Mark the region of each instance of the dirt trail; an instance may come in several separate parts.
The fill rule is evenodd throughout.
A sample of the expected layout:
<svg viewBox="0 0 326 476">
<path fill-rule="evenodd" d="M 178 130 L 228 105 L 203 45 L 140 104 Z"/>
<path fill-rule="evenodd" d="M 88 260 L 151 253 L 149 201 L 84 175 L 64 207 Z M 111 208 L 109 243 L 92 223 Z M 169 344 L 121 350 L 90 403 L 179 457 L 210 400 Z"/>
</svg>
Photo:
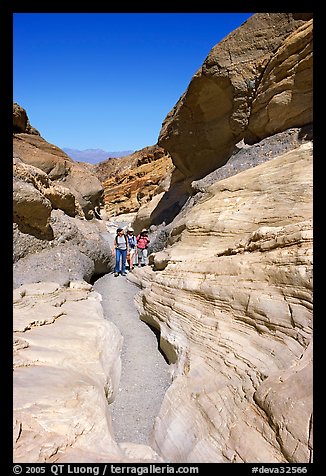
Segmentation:
<svg viewBox="0 0 326 476">
<path fill-rule="evenodd" d="M 142 444 L 149 444 L 149 440 L 155 419 L 158 413 L 165 393 L 171 382 L 169 366 L 158 349 L 158 342 L 155 334 L 150 327 L 139 319 L 139 315 L 134 304 L 134 296 L 140 290 L 123 276 L 115 277 L 111 274 L 107 274 L 96 281 L 94 285 L 95 290 L 101 294 L 103 299 L 102 304 L 105 316 L 118 327 L 124 339 L 121 357 L 122 363 L 122 371 L 118 394 L 111 406 L 114 433 L 117 442 L 130 442 Z"/>
</svg>

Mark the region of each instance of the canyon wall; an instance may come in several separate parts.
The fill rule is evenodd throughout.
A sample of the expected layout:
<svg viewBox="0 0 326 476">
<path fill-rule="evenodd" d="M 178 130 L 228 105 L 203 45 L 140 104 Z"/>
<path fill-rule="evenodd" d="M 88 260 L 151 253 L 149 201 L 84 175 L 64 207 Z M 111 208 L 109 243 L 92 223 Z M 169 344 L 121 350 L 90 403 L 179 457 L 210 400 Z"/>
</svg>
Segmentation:
<svg viewBox="0 0 326 476">
<path fill-rule="evenodd" d="M 38 168 L 39 175 L 43 171 L 43 179 L 38 181 L 45 181 L 44 174 L 46 174 L 46 179 L 51 184 L 51 195 L 47 196 L 52 198 L 52 208 L 62 208 L 65 212 L 71 216 L 76 216 L 85 217 L 89 219 L 93 217 L 93 211 L 95 207 L 99 205 L 103 197 L 103 188 L 101 183 L 97 177 L 92 173 L 81 163 L 76 163 L 60 148 L 46 141 L 35 128 L 30 125 L 27 113 L 19 104 L 13 103 L 13 155 L 16 161 Z M 65 197 L 68 195 L 69 199 Z"/>
<path fill-rule="evenodd" d="M 142 319 L 160 330 L 160 345 L 174 367 L 174 381 L 167 393 L 156 426 L 154 445 L 166 459 L 182 462 L 311 462 L 312 410 L 312 151 L 310 143 L 299 148 L 210 186 L 204 197 L 180 220 L 175 220 L 171 240 L 178 239 L 163 251 L 152 255 L 153 269 L 137 269 L 132 278 L 142 287 L 137 302 Z"/>
<path fill-rule="evenodd" d="M 150 202 L 158 196 L 168 190 L 170 183 L 170 177 L 174 168 L 171 159 L 164 149 L 156 145 L 145 148 L 130 155 L 117 159 L 111 159 L 94 166 L 94 172 L 103 178 L 104 196 L 104 204 L 106 215 L 110 217 L 127 213 L 137 212 L 141 207 Z"/>
<path fill-rule="evenodd" d="M 202 65 L 192 79 L 186 91 L 164 121 L 157 143 L 169 152 L 175 165 L 187 178 L 198 179 L 225 163 L 233 151 L 235 145 L 244 138 L 250 139 L 250 143 L 291 127 L 300 127 L 312 121 L 312 20 L 306 21 L 309 14 L 275 13 L 258 13 L 249 18 L 243 25 L 230 34 L 213 48 Z"/>
<path fill-rule="evenodd" d="M 151 267 L 136 270 L 130 278 L 141 287 L 137 302 L 141 318 L 159 330 L 161 346 L 174 369 L 174 381 L 167 393 L 156 425 L 153 445 L 165 459 L 181 462 L 312 462 L 312 173 L 313 169 L 311 132 L 312 116 L 312 20 L 310 14 L 256 14 L 212 49 L 203 65 L 195 75 L 186 91 L 164 121 L 158 143 L 170 153 L 173 163 L 189 184 L 193 195 L 168 227 L 167 247 L 149 256 Z M 288 138 L 296 133 L 296 143 Z"/>
<path fill-rule="evenodd" d="M 93 211 L 102 202 L 104 189 L 98 178 L 85 166 L 74 163 L 62 150 L 46 141 L 30 124 L 26 111 L 17 104 L 13 105 L 14 152 L 13 159 L 13 333 L 13 459 L 15 463 L 94 462 L 157 462 L 163 460 L 148 446 L 131 443 L 117 443 L 114 438 L 109 403 L 113 401 L 118 390 L 121 368 L 120 356 L 122 337 L 117 328 L 104 318 L 100 295 L 94 291 L 90 282 L 95 275 L 109 272 L 113 266 L 112 248 L 113 238 L 107 230 L 105 222 L 95 218 Z"/>
<path fill-rule="evenodd" d="M 30 124 L 26 111 L 16 103 L 13 104 L 13 235 L 14 289 L 23 284 L 45 281 L 53 281 L 66 286 L 70 281 L 83 279 L 89 282 L 94 275 L 110 271 L 113 266 L 113 259 L 111 254 L 112 238 L 107 231 L 104 222 L 95 218 L 94 209 L 102 204 L 104 191 L 100 180 L 82 164 L 77 164 L 59 148 L 47 142 Z"/>
<path fill-rule="evenodd" d="M 96 272 L 108 272 L 112 267 L 110 240 L 103 221 L 94 219 L 91 212 L 103 197 L 103 187 L 91 174 L 87 190 L 78 188 L 74 177 L 81 172 L 65 154 L 42 139 L 21 111 L 14 112 L 14 258 L 15 262 L 14 323 L 14 460 L 30 462 L 162 461 L 186 463 L 229 462 L 312 462 L 312 450 L 312 33 L 312 14 L 258 13 L 214 47 L 163 124 L 158 143 L 172 161 L 155 182 L 146 184 L 134 173 L 131 179 L 146 191 L 144 202 L 132 200 L 139 211 L 135 223 L 162 226 L 166 237 L 165 248 L 150 255 L 150 265 L 133 271 L 127 277 L 141 287 L 136 302 L 141 318 L 160 331 L 160 345 L 173 370 L 173 382 L 164 399 L 154 430 L 152 447 L 118 446 L 112 433 L 108 403 L 114 398 L 121 364 L 119 358 L 121 338 L 115 327 L 104 321 L 98 296 L 87 283 Z M 120 174 L 124 197 L 128 198 L 128 170 Z M 112 203 L 120 193 L 114 189 Z M 84 167 L 81 177 L 91 169 Z"/>
</svg>

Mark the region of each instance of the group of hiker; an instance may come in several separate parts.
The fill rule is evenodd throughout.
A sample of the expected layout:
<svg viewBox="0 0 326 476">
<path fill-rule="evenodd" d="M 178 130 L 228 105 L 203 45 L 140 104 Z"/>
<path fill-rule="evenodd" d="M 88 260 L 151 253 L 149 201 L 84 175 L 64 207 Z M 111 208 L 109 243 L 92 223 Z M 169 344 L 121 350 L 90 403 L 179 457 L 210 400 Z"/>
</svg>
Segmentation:
<svg viewBox="0 0 326 476">
<path fill-rule="evenodd" d="M 118 228 L 114 241 L 114 245 L 112 249 L 112 253 L 115 254 L 115 261 L 114 276 L 118 278 L 119 274 L 125 277 L 127 266 L 130 272 L 136 266 L 144 266 L 148 264 L 147 252 L 150 241 L 148 235 L 148 231 L 144 228 L 136 237 L 134 234 L 134 228 L 129 227 L 126 234 L 123 228 Z"/>
</svg>

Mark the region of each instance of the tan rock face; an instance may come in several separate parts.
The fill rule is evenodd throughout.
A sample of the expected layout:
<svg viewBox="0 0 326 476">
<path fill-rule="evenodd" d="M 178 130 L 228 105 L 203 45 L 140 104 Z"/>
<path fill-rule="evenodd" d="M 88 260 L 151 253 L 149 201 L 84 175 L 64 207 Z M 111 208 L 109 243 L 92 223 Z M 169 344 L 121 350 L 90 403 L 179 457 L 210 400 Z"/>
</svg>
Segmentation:
<svg viewBox="0 0 326 476">
<path fill-rule="evenodd" d="M 149 202 L 141 206 L 138 211 L 134 220 L 133 225 L 135 230 L 140 230 L 145 227 L 146 228 L 153 224 L 156 225 L 163 223 L 170 223 L 178 214 L 191 193 L 191 187 L 189 182 L 183 174 L 176 168 L 174 168 L 171 175 L 168 176 L 168 181 L 169 185 L 168 190 L 157 195 Z"/>
<path fill-rule="evenodd" d="M 72 192 L 67 188 L 57 184 L 50 180 L 47 174 L 40 169 L 31 165 L 28 165 L 21 161 L 14 159 L 13 172 L 13 204 L 14 222 L 18 224 L 21 229 L 26 232 L 30 232 L 35 235 L 38 231 L 41 235 L 51 237 L 52 234 L 50 228 L 49 221 L 52 209 L 61 209 L 70 216 L 75 216 L 78 212 L 78 204 Z M 80 214 L 82 214 L 81 208 L 79 207 Z"/>
<path fill-rule="evenodd" d="M 145 149 L 143 154 L 137 153 L 136 157 L 131 156 L 125 158 L 117 159 L 118 162 L 113 163 L 111 171 L 109 167 L 112 159 L 108 163 L 107 173 L 111 176 L 102 183 L 105 191 L 104 199 L 106 212 L 108 216 L 114 216 L 138 211 L 139 208 L 149 202 L 156 196 L 164 191 L 168 188 L 170 176 L 174 168 L 171 159 L 164 150 L 158 147 Z M 115 165 L 120 165 L 116 172 L 114 169 Z"/>
<path fill-rule="evenodd" d="M 113 440 L 111 418 L 108 403 L 113 400 L 117 391 L 120 374 L 120 354 L 122 339 L 118 329 L 111 323 L 104 319 L 98 293 L 93 293 L 91 286 L 84 282 L 74 282 L 67 288 L 62 288 L 58 284 L 49 282 L 22 286 L 14 292 L 14 386 L 13 419 L 14 428 L 13 459 L 15 463 L 78 462 L 146 462 L 161 461 L 157 454 L 147 446 L 126 443 L 122 448 Z"/>
<path fill-rule="evenodd" d="M 111 424 L 106 403 L 104 388 L 109 398 L 113 396 L 119 368 L 111 380 L 110 371 L 114 360 L 118 358 L 121 340 L 115 327 L 102 319 L 100 302 L 86 290 L 62 289 L 54 283 L 43 283 L 38 285 L 25 285 L 14 292 L 14 337 L 19 346 L 14 353 L 14 422 L 18 430 L 14 447 L 14 462 L 36 462 L 55 461 L 71 446 L 81 446 L 95 437 L 103 452 L 102 440 L 109 450 L 115 447 L 109 432 Z M 107 351 L 111 347 L 112 355 Z M 94 426 L 90 421 L 97 422 Z"/>
<path fill-rule="evenodd" d="M 16 103 L 14 103 L 13 106 L 13 128 L 15 132 L 25 132 L 26 130 L 27 122 L 28 120 L 26 112 L 23 108 Z"/>
<path fill-rule="evenodd" d="M 52 208 L 49 200 L 31 184 L 15 178 L 13 185 L 13 219 L 14 223 L 17 223 L 22 232 L 29 232 L 37 236 L 51 239 L 52 233 L 49 223 L 50 216 Z"/>
<path fill-rule="evenodd" d="M 261 78 L 253 101 L 248 128 L 245 135 L 245 139 L 248 143 L 252 143 L 293 126 L 298 127 L 313 122 L 312 102 L 313 98 L 313 77 L 312 73 L 313 67 L 313 24 L 311 20 L 299 28 L 287 38 L 271 59 Z"/>
<path fill-rule="evenodd" d="M 13 103 L 13 130 L 14 132 L 18 132 L 31 134 L 40 135 L 38 131 L 33 127 L 30 124 L 26 111 L 19 104 L 15 103 Z"/>
<path fill-rule="evenodd" d="M 14 155 L 18 156 L 24 163 L 31 165 L 40 169 L 44 172 L 53 180 L 60 179 L 68 174 L 70 165 L 72 161 L 61 149 L 49 143 L 40 136 L 36 136 L 25 133 L 18 134 L 14 134 L 13 139 L 13 147 Z"/>
<path fill-rule="evenodd" d="M 13 285 L 15 289 L 23 284 L 52 280 L 64 285 L 77 279 L 90 280 L 94 274 L 110 272 L 113 265 L 110 237 L 103 222 L 94 218 L 94 209 L 101 204 L 103 189 L 97 177 L 82 165 L 76 164 L 59 148 L 47 142 L 30 128 L 26 111 L 17 104 L 14 104 L 13 111 L 14 132 L 13 143 L 13 262 Z"/>
<path fill-rule="evenodd" d="M 26 164 L 37 168 L 46 174 L 56 187 L 56 193 L 51 188 L 52 202 L 55 208 L 61 208 L 69 214 L 73 216 L 77 213 L 81 216 L 88 218 L 92 218 L 92 210 L 102 201 L 103 189 L 101 184 L 97 177 L 85 166 L 76 163 L 64 152 L 58 147 L 49 143 L 39 135 L 37 131 L 30 126 L 26 111 L 14 102 L 13 117 L 14 128 L 13 145 L 13 149 L 14 157 L 19 159 Z M 70 198 L 64 188 L 70 190 Z"/>
<path fill-rule="evenodd" d="M 257 100 L 255 111 L 256 120 L 252 125 L 252 134 L 256 133 L 254 125 L 261 122 L 258 114 L 260 101 L 264 104 L 264 95 L 259 100 L 259 87 L 265 72 L 271 65 L 271 73 L 277 72 L 277 84 L 269 110 L 275 112 L 270 120 L 275 126 L 267 125 L 265 130 L 266 118 L 262 124 L 263 131 L 257 131 L 257 137 L 265 137 L 273 131 L 280 131 L 284 128 L 296 126 L 311 119 L 311 69 L 308 34 L 305 30 L 303 16 L 289 13 L 257 13 L 213 48 L 201 68 L 197 71 L 184 94 L 164 121 L 159 137 L 158 144 L 169 152 L 175 165 L 185 176 L 198 179 L 225 163 L 230 156 L 236 143 L 244 137 L 248 126 L 253 98 Z M 283 106 L 281 127 L 276 125 L 278 112 Z M 282 63 L 283 54 L 291 55 L 287 63 Z M 286 39 L 298 29 L 298 36 Z M 282 74 L 288 77 L 288 81 L 282 82 Z M 297 120 L 304 110 L 302 121 Z M 272 76 L 268 80 L 270 85 L 273 80 Z M 292 64 L 290 70 L 285 69 Z"/>
<path fill-rule="evenodd" d="M 212 185 L 189 211 L 174 219 L 168 247 L 149 257 L 152 266 L 135 270 L 130 276 L 143 288 L 136 300 L 142 319 L 160 330 L 160 346 L 173 366 L 174 380 L 165 397 L 153 434 L 152 448 L 127 443 L 119 445 L 113 440 L 109 404 L 115 396 L 120 370 L 121 337 L 116 328 L 104 320 L 97 294 L 84 281 L 62 280 L 70 286 L 64 288 L 55 283 L 26 284 L 14 291 L 14 462 L 148 462 L 161 460 L 184 463 L 215 462 L 312 462 L 312 148 L 309 144 Z M 113 214 L 141 209 L 136 218 L 138 226 L 175 218 L 190 192 L 190 183 L 224 164 L 241 138 L 253 142 L 288 127 L 299 127 L 311 121 L 312 14 L 258 13 L 213 48 L 180 100 L 164 122 L 158 144 L 171 153 L 176 169 L 165 154 L 155 157 L 149 149 L 127 158 L 108 161 L 113 166 L 106 189 L 106 205 Z M 90 167 L 76 164 L 58 148 L 48 143 L 30 126 L 26 112 L 14 104 L 14 154 L 15 158 L 14 211 L 17 242 L 22 244 L 16 256 L 24 256 L 23 271 L 37 269 L 45 276 L 44 261 L 26 261 L 32 243 L 49 241 L 52 223 L 53 243 L 71 241 L 71 248 L 53 250 L 52 260 L 46 259 L 47 275 L 53 275 L 54 256 L 62 254 L 59 264 L 71 272 L 74 247 L 99 271 L 105 258 L 93 235 L 103 231 L 82 219 L 75 225 L 73 216 L 87 217 L 103 190 L 98 181 L 89 175 Z M 101 175 L 106 174 L 106 165 L 100 168 Z M 43 255 L 51 257 L 46 247 Z M 25 236 L 34 237 L 30 244 Z"/>
<path fill-rule="evenodd" d="M 166 395 L 156 426 L 153 447 L 158 448 L 166 460 L 184 462 L 311 462 L 312 368 L 311 342 L 312 336 L 312 149 L 308 144 L 256 167 L 212 185 L 208 192 L 181 221 L 175 220 L 174 244 L 152 257 L 155 271 L 145 268 L 133 272 L 143 289 L 136 301 L 142 318 L 160 329 L 162 347 L 175 368 L 173 383 Z"/>
</svg>

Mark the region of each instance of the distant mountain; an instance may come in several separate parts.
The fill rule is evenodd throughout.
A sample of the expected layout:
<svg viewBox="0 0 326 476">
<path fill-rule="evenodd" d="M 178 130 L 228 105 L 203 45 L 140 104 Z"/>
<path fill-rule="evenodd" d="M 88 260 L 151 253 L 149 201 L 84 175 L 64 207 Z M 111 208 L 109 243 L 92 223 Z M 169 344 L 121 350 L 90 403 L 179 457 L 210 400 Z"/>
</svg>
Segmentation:
<svg viewBox="0 0 326 476">
<path fill-rule="evenodd" d="M 112 152 L 108 151 L 105 151 L 101 149 L 90 149 L 82 150 L 67 148 L 62 148 L 63 151 L 74 160 L 77 161 L 87 162 L 93 164 L 103 161 L 109 158 L 116 158 L 125 156 L 130 154 L 135 151 L 116 151 Z"/>
</svg>

